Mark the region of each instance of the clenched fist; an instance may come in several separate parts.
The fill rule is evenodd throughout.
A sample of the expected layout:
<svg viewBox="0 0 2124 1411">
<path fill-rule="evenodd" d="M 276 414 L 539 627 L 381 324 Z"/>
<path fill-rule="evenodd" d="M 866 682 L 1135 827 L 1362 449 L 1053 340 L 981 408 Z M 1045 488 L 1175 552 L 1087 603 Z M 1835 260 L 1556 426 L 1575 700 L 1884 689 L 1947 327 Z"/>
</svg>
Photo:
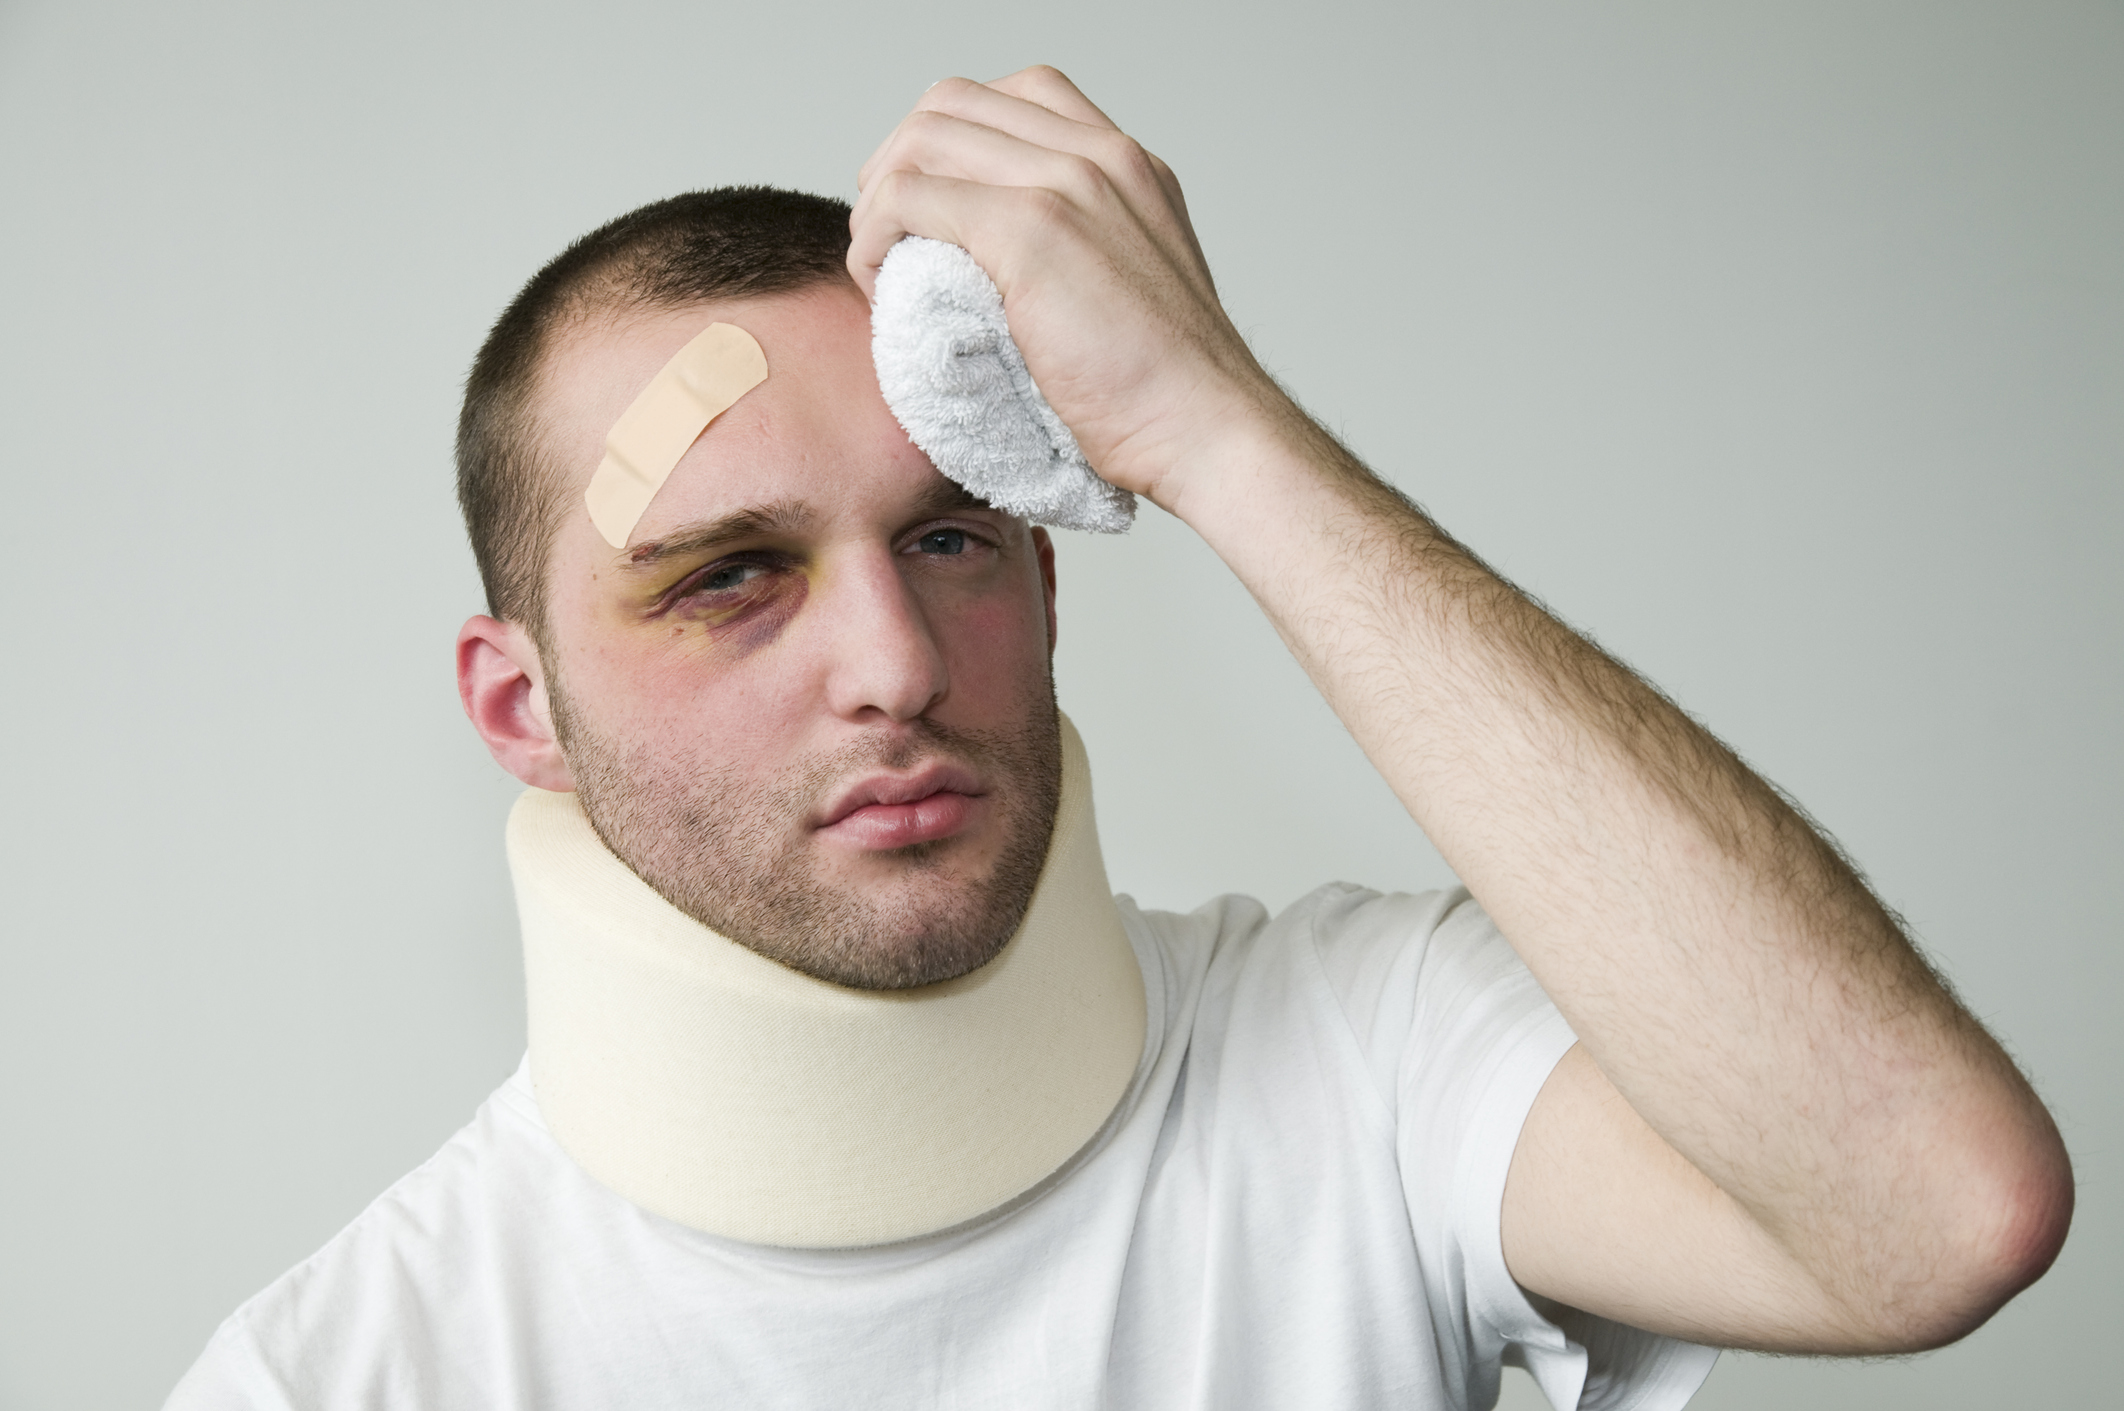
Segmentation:
<svg viewBox="0 0 2124 1411">
<path fill-rule="evenodd" d="M 1185 487 L 1235 459 L 1239 439 L 1285 429 L 1304 419 L 1259 365 L 1222 309 L 1175 176 L 1052 68 L 1034 67 L 988 84 L 953 78 L 934 85 L 861 168 L 848 268 L 867 294 L 888 249 L 909 233 L 964 246 L 1000 288 L 1015 339 L 1042 391 L 1103 477 L 1178 514 Z"/>
</svg>

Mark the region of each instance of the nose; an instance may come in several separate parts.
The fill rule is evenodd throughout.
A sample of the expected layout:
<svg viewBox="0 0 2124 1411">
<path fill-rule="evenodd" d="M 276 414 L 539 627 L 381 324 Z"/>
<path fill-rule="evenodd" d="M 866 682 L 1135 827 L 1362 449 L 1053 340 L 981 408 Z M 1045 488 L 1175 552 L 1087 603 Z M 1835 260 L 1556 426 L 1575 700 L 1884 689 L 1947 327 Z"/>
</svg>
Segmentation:
<svg viewBox="0 0 2124 1411">
<path fill-rule="evenodd" d="M 900 572 L 888 549 L 840 565 L 821 619 L 830 625 L 827 701 L 835 715 L 855 723 L 907 722 L 920 716 L 945 695 L 949 682 L 947 666 L 922 603 Z"/>
</svg>

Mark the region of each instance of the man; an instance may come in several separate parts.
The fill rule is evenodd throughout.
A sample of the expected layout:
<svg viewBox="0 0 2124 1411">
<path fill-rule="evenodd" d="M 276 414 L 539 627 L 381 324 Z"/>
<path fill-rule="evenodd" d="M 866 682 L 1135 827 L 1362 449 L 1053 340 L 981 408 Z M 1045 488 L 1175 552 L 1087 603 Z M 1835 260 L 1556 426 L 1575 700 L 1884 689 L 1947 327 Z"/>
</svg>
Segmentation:
<svg viewBox="0 0 2124 1411">
<path fill-rule="evenodd" d="M 1710 1345 L 1858 1355 L 1931 1347 L 1964 1335 L 2049 1265 L 2069 1223 L 2072 1183 L 2057 1131 L 2012 1064 L 1933 976 L 1847 864 L 1795 809 L 1658 693 L 1529 602 L 1353 460 L 1262 372 L 1220 308 L 1174 178 L 1051 69 L 936 85 L 863 168 L 854 212 L 786 193 L 735 190 L 659 203 L 584 238 L 532 281 L 489 336 L 467 388 L 460 484 L 493 611 L 460 634 L 459 683 L 474 728 L 529 793 L 510 824 L 532 1003 L 529 1065 L 432 1161 L 223 1326 L 173 1406 L 1488 1405 L 1505 1361 L 1528 1367 L 1559 1406 L 1679 1406 L 1709 1369 Z M 1114 906 L 1102 886 L 1085 763 L 1050 694 L 1057 575 L 1049 539 L 942 480 L 883 406 L 869 361 L 867 295 L 884 253 L 908 233 L 962 244 L 997 281 L 1029 368 L 1102 477 L 1188 522 L 1225 558 L 1471 893 L 1407 899 L 1327 887 L 1276 919 L 1231 898 L 1184 918 Z M 756 339 L 769 372 L 694 439 L 618 546 L 584 512 L 610 434 L 655 378 L 716 323 Z"/>
</svg>

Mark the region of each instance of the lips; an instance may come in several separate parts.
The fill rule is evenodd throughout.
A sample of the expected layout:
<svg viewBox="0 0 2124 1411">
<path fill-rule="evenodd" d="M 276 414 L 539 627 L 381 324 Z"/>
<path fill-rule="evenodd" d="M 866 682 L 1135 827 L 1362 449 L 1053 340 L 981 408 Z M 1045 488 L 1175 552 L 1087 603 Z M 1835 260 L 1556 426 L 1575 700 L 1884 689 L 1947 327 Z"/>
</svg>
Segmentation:
<svg viewBox="0 0 2124 1411">
<path fill-rule="evenodd" d="M 963 767 L 940 762 L 906 774 L 879 774 L 857 781 L 837 796 L 821 814 L 815 831 L 824 836 L 867 851 L 900 848 L 953 836 L 967 824 L 983 794 L 977 779 Z"/>
</svg>

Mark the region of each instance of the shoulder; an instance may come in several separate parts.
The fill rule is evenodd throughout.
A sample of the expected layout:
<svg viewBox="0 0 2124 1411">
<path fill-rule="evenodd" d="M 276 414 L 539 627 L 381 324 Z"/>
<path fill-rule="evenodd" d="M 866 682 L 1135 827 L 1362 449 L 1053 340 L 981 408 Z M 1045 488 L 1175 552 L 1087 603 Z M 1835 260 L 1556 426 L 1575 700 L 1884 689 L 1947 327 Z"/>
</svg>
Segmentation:
<svg viewBox="0 0 2124 1411">
<path fill-rule="evenodd" d="M 1538 984 L 1479 903 L 1462 887 L 1415 893 L 1387 893 L 1340 882 L 1323 885 L 1273 916 L 1251 897 L 1222 896 L 1189 913 L 1133 912 L 1156 942 L 1157 963 L 1176 976 L 1198 1041 L 1220 1031 L 1263 1037 L 1281 1030 L 1291 1042 L 1353 1047 L 1379 1096 L 1392 1106 L 1404 1099 L 1412 1083 L 1433 1083 L 1533 1035 L 1534 1062 L 1558 1055 L 1569 1034 Z"/>
<path fill-rule="evenodd" d="M 1436 940 L 1445 939 L 1456 953 L 1486 944 L 1497 935 L 1479 906 L 1460 888 L 1420 893 L 1385 893 L 1338 881 L 1323 885 L 1274 915 L 1252 897 L 1223 895 L 1189 913 L 1133 912 L 1160 944 L 1161 958 L 1185 971 L 1200 971 L 1208 987 L 1239 984 L 1253 977 L 1324 984 L 1361 1032 L 1371 1027 L 1380 994 L 1398 985 L 1413 988 Z"/>
<path fill-rule="evenodd" d="M 1319 887 L 1273 915 L 1259 900 L 1240 894 L 1223 894 L 1186 913 L 1139 909 L 1126 895 L 1116 898 L 1124 914 L 1153 939 L 1161 953 L 1182 963 L 1233 966 L 1275 959 L 1295 950 L 1311 948 L 1344 964 L 1360 955 L 1419 948 L 1447 921 L 1486 927 L 1488 921 L 1462 888 L 1416 893 L 1384 893 L 1345 882 L 1332 882 Z"/>
<path fill-rule="evenodd" d="M 168 1404 L 169 1411 L 216 1406 L 274 1407 L 311 1404 L 311 1391 L 330 1385 L 333 1405 L 399 1405 L 392 1382 L 420 1365 L 419 1348 L 447 1325 L 488 1300 L 479 1286 L 494 1277 L 496 1247 L 511 1237 L 504 1229 L 510 1207 L 521 1205 L 545 1137 L 521 1070 L 427 1161 L 392 1185 L 320 1249 L 247 1301 L 224 1322 Z"/>
<path fill-rule="evenodd" d="M 238 1311 L 240 1316 L 304 1311 L 315 1303 L 343 1307 L 346 1294 L 370 1291 L 361 1287 L 386 1282 L 413 1296 L 449 1273 L 462 1246 L 487 1238 L 505 1192 L 499 1187 L 520 1175 L 520 1155 L 542 1132 L 521 1070 L 484 1102 L 473 1118 L 424 1163 L 389 1187 L 333 1239 Z"/>
<path fill-rule="evenodd" d="M 1225 894 L 1187 913 L 1138 910 L 1126 897 L 1118 899 L 1138 946 L 1150 990 L 1165 995 L 1168 1013 L 1195 1046 L 1243 1035 L 1249 1042 L 1354 1049 L 1389 1097 L 1416 1009 L 1417 996 L 1441 969 L 1433 950 L 1452 956 L 1498 948 L 1516 962 L 1465 889 L 1390 894 L 1339 882 L 1321 886 L 1274 915 L 1252 897 Z"/>
</svg>

